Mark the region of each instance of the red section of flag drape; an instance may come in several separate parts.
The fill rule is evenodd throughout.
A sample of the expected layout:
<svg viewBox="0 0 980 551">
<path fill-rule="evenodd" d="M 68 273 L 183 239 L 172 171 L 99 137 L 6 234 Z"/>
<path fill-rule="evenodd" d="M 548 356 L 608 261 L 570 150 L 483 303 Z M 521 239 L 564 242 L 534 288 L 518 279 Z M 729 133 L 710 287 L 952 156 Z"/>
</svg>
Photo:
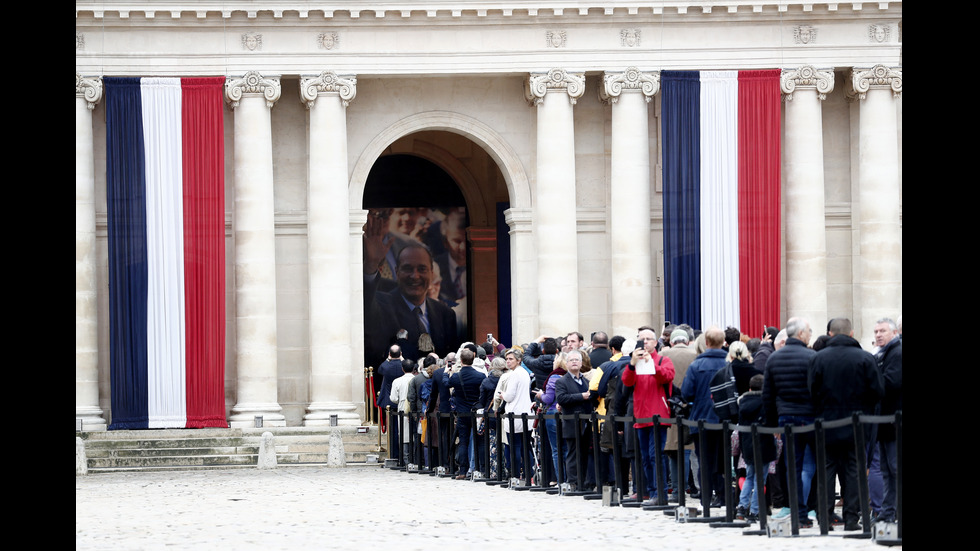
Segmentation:
<svg viewBox="0 0 980 551">
<path fill-rule="evenodd" d="M 760 337 L 764 325 L 779 326 L 780 284 L 780 106 L 779 70 L 739 71 L 738 121 L 739 165 L 738 199 L 739 203 L 739 239 L 740 319 L 742 333 Z"/>
<path fill-rule="evenodd" d="M 214 78 L 182 78 L 183 175 L 185 312 L 186 336 L 186 382 L 187 428 L 226 427 L 224 395 L 225 319 L 224 266 L 224 141 L 222 89 L 224 77 Z"/>
</svg>

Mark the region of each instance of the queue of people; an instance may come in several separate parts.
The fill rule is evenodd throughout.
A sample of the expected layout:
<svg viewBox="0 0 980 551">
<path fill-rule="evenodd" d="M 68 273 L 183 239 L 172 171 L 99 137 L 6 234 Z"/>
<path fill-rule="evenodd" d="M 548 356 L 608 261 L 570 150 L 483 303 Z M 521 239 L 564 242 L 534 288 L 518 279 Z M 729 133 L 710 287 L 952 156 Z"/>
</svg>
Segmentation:
<svg viewBox="0 0 980 551">
<path fill-rule="evenodd" d="M 889 415 L 901 411 L 901 317 L 897 323 L 885 317 L 875 325 L 875 354 L 865 351 L 853 337 L 851 322 L 843 317 L 829 321 L 826 335 L 815 339 L 807 319 L 791 318 L 783 329 L 768 328 L 761 338 L 751 339 L 732 328 L 709 327 L 702 332 L 683 324 L 663 327 L 659 336 L 653 327 L 640 327 L 635 339 L 595 332 L 588 343 L 578 331 L 555 337 L 542 335 L 531 342 L 507 348 L 490 335 L 485 343 L 466 342 L 447 354 L 430 353 L 420 358 L 407 358 L 398 344 L 392 345 L 380 370 L 382 381 L 378 404 L 392 412 L 402 412 L 401 421 L 389 425 L 395 445 L 389 455 L 424 471 L 440 472 L 458 479 L 517 480 L 574 494 L 600 493 L 603 486 L 619 487 L 622 497 L 647 504 L 676 503 L 681 493 L 709 508 L 737 502 L 736 517 L 752 522 L 767 512 L 778 518 L 796 510 L 798 527 L 807 528 L 823 513 L 828 523 L 850 530 L 862 529 L 853 430 L 848 426 L 826 431 L 826 464 L 816 465 L 814 432 L 794 432 L 791 447 L 786 436 L 763 435 L 757 448 L 747 432 L 735 431 L 727 442 L 719 429 L 701 434 L 656 420 L 683 417 L 711 424 L 726 421 L 742 426 L 803 426 L 850 417 L 854 412 Z M 896 521 L 896 434 L 893 425 L 865 425 L 872 520 Z M 739 488 L 725 490 L 725 469 L 739 481 Z M 816 488 L 816 470 L 824 469 L 826 488 Z M 796 493 L 796 507 L 790 507 L 789 487 Z M 835 500 L 838 481 L 843 500 Z M 758 495 L 764 489 L 761 509 Z"/>
</svg>

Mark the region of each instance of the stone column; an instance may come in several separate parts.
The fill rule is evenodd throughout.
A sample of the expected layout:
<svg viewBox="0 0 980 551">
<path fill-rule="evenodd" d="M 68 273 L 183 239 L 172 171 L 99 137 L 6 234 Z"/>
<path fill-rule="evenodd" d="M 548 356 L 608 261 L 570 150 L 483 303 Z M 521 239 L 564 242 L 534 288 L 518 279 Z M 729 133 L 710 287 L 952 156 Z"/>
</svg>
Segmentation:
<svg viewBox="0 0 980 551">
<path fill-rule="evenodd" d="M 650 161 L 647 105 L 659 90 L 659 72 L 643 73 L 633 66 L 620 73 L 606 72 L 599 93 L 601 101 L 612 104 L 611 167 L 611 199 L 609 209 L 611 252 L 611 307 L 612 335 L 633 335 L 637 327 L 653 324 L 652 300 L 653 276 L 650 223 Z"/>
<path fill-rule="evenodd" d="M 896 100 L 902 93 L 902 70 L 877 65 L 868 70 L 853 69 L 847 93 L 860 100 L 859 132 L 860 266 L 859 273 L 860 296 L 859 319 L 854 333 L 865 347 L 872 341 L 875 321 L 883 317 L 895 318 L 902 312 L 902 230 L 900 220 L 900 185 L 898 169 L 901 163 L 898 150 L 897 109 Z"/>
<path fill-rule="evenodd" d="M 351 395 L 352 381 L 362 370 L 352 362 L 352 343 L 350 338 L 351 306 L 349 226 L 346 108 L 356 95 L 356 77 L 324 72 L 317 76 L 302 79 L 300 85 L 301 96 L 309 111 L 308 228 L 308 256 L 310 311 L 311 403 L 304 418 L 304 425 L 328 425 L 335 414 L 339 425 L 360 425 L 360 420 Z"/>
<path fill-rule="evenodd" d="M 76 339 L 76 419 L 82 419 L 84 430 L 106 430 L 107 424 L 99 404 L 98 367 L 98 332 L 95 200 L 94 152 L 92 115 L 91 111 L 102 98 L 102 81 L 100 77 L 88 78 L 76 74 Z"/>
<path fill-rule="evenodd" d="M 231 427 L 250 427 L 256 415 L 263 416 L 265 426 L 285 426 L 285 419 L 277 400 L 277 331 L 275 233 L 272 150 L 271 108 L 281 95 L 279 77 L 264 77 L 257 72 L 250 72 L 241 78 L 229 78 L 226 82 L 226 96 L 234 111 L 234 153 L 235 157 L 234 208 L 235 278 L 237 398 L 230 420 Z"/>
<path fill-rule="evenodd" d="M 537 263 L 539 331 L 550 336 L 556 336 L 578 328 L 578 301 L 575 158 L 574 139 L 573 106 L 584 91 L 585 79 L 583 73 L 569 73 L 562 69 L 552 69 L 546 74 L 531 74 L 526 87 L 526 96 L 537 108 L 536 175 L 534 209 L 534 227 Z"/>
<path fill-rule="evenodd" d="M 783 70 L 781 77 L 781 88 L 785 96 L 785 155 L 786 178 L 784 188 L 785 243 L 786 257 L 786 287 L 787 315 L 807 317 L 815 329 L 826 326 L 827 318 L 826 228 L 823 143 L 821 103 L 834 88 L 834 74 L 832 70 L 818 70 L 811 66 L 803 66 L 795 70 Z"/>
<path fill-rule="evenodd" d="M 536 248 L 534 243 L 532 227 L 532 209 L 524 208 L 511 208 L 504 211 L 505 221 L 508 225 L 510 238 L 511 274 L 512 287 L 511 291 L 512 335 L 506 335 L 507 339 L 498 338 L 501 342 L 514 343 L 525 342 L 539 335 L 537 308 L 537 281 L 535 253 Z"/>
<path fill-rule="evenodd" d="M 364 313 L 363 302 L 364 282 L 362 249 L 364 230 L 369 211 L 358 208 L 353 208 L 347 203 L 349 225 L 347 230 L 348 250 L 353 252 L 350 256 L 347 266 L 351 291 L 349 303 L 351 314 L 349 333 L 349 339 L 352 346 L 351 355 L 351 369 L 356 375 L 351 381 L 351 393 L 358 412 L 364 420 L 368 418 L 367 409 L 371 404 L 372 398 L 367 395 L 365 384 L 365 362 L 363 345 L 364 341 Z M 375 370 L 380 366 L 372 366 Z M 360 203 L 359 197 L 356 203 Z"/>
</svg>

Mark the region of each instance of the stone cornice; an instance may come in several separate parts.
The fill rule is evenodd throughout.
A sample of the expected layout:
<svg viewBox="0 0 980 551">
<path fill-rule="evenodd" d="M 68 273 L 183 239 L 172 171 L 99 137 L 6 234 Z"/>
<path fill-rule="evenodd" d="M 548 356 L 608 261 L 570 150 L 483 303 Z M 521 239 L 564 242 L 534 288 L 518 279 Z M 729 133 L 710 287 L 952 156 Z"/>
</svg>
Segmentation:
<svg viewBox="0 0 980 551">
<path fill-rule="evenodd" d="M 266 0 L 259 2 L 248 0 L 217 1 L 213 0 L 104 0 L 100 1 L 76 1 L 76 13 L 91 13 L 97 20 L 110 14 L 124 20 L 139 15 L 147 19 L 179 19 L 184 17 L 204 19 L 215 14 L 225 19 L 241 15 L 253 20 L 270 14 L 275 20 L 288 17 L 363 20 L 396 18 L 401 19 L 447 19 L 501 17 L 568 17 L 629 15 L 634 16 L 663 15 L 687 15 L 723 13 L 784 13 L 789 12 L 886 10 L 894 6 L 902 6 L 902 0 L 859 1 L 807 0 L 615 0 L 597 6 L 595 1 L 572 0 L 492 1 L 480 0 L 378 1 L 369 3 L 351 2 L 327 2 L 314 4 L 297 0 Z"/>
<path fill-rule="evenodd" d="M 550 69 L 547 73 L 532 73 L 525 83 L 525 97 L 530 103 L 537 105 L 541 103 L 548 92 L 563 92 L 568 94 L 569 100 L 573 105 L 584 94 L 585 84 L 585 73 L 572 73 L 560 68 Z"/>
<path fill-rule="evenodd" d="M 102 81 L 101 77 L 83 77 L 76 73 L 76 97 L 85 98 L 88 109 L 92 110 L 101 99 L 103 90 Z"/>
<path fill-rule="evenodd" d="M 337 93 L 346 108 L 356 95 L 356 76 L 352 75 L 340 76 L 333 72 L 325 71 L 314 77 L 302 77 L 300 83 L 300 92 L 302 100 L 309 109 L 313 108 L 319 93 Z"/>
<path fill-rule="evenodd" d="M 794 69 L 782 71 L 780 80 L 781 90 L 785 95 L 787 101 L 792 100 L 794 92 L 798 89 L 803 90 L 816 90 L 819 100 L 825 100 L 827 94 L 834 90 L 835 78 L 833 70 L 819 70 L 809 65 Z"/>
<path fill-rule="evenodd" d="M 603 85 L 599 90 L 599 96 L 601 101 L 614 104 L 624 89 L 629 90 L 633 89 L 638 90 L 644 95 L 646 101 L 650 102 L 652 98 L 660 89 L 660 71 L 648 72 L 641 72 L 637 67 L 630 67 L 622 72 L 605 72 L 603 78 Z"/>
<path fill-rule="evenodd" d="M 268 107 L 272 107 L 278 100 L 281 94 L 280 77 L 263 77 L 258 71 L 250 71 L 240 78 L 229 77 L 226 81 L 226 98 L 233 108 L 237 107 L 239 102 L 245 94 L 255 95 L 260 94 L 264 96 Z"/>
<path fill-rule="evenodd" d="M 890 68 L 883 65 L 876 65 L 869 69 L 860 69 L 856 68 L 852 70 L 847 92 L 847 96 L 855 96 L 859 99 L 865 99 L 867 93 L 871 88 L 880 89 L 891 89 L 895 97 L 900 96 L 902 91 L 902 69 Z"/>
</svg>

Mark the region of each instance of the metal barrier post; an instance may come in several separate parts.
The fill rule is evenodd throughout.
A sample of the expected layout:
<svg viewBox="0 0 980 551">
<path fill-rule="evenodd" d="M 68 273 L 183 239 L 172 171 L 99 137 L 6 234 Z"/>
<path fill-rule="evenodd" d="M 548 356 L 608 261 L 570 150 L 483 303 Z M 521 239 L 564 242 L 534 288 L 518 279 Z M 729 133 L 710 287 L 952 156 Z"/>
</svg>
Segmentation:
<svg viewBox="0 0 980 551">
<path fill-rule="evenodd" d="M 869 492 L 867 473 L 867 449 L 865 445 L 864 429 L 860 421 L 860 413 L 855 411 L 852 415 L 852 423 L 854 442 L 857 460 L 858 489 L 860 512 L 862 520 L 862 535 L 855 537 L 867 538 L 871 538 L 871 532 Z"/>
<path fill-rule="evenodd" d="M 600 429 L 598 421 L 597 411 L 591 411 L 589 422 L 592 426 L 591 435 L 592 446 L 593 450 L 592 457 L 594 465 L 593 469 L 596 483 L 596 491 L 585 495 L 584 498 L 588 500 L 595 500 L 602 499 L 603 479 L 601 475 L 602 470 L 600 461 L 601 461 L 599 442 L 599 433 Z"/>
<path fill-rule="evenodd" d="M 798 492 L 802 490 L 797 485 L 797 470 L 795 453 L 795 437 L 793 433 L 793 425 L 787 425 L 784 427 L 786 438 L 786 443 L 784 449 L 787 467 L 787 476 L 788 496 L 791 512 L 791 534 L 795 536 L 799 535 L 799 503 Z"/>
<path fill-rule="evenodd" d="M 559 495 L 564 495 L 567 488 L 565 481 L 566 477 L 565 475 L 564 446 L 562 415 L 556 411 L 553 415 L 556 423 L 556 439 L 558 464 L 558 477 Z"/>
<path fill-rule="evenodd" d="M 634 428 L 630 431 L 628 427 L 624 432 L 631 434 L 631 439 L 633 443 L 633 469 L 634 473 L 633 482 L 636 497 L 635 500 L 626 499 L 620 502 L 622 507 L 641 507 L 646 489 L 644 469 L 642 463 L 642 456 L 639 443 L 638 430 Z M 628 415 L 626 423 L 631 426 L 635 424 L 636 420 L 633 415 Z"/>
<path fill-rule="evenodd" d="M 521 447 L 520 462 L 524 475 L 523 485 L 518 486 L 516 489 L 522 491 L 530 489 L 531 483 L 533 466 L 528 459 L 530 458 L 529 449 L 529 436 L 530 434 L 528 422 L 527 413 L 521 413 L 522 428 L 521 437 Z"/>
<path fill-rule="evenodd" d="M 902 477 L 903 467 L 902 452 L 902 411 L 895 411 L 895 418 L 896 448 L 897 467 L 896 474 L 896 509 L 897 535 L 900 541 L 902 536 Z"/>
<path fill-rule="evenodd" d="M 828 486 L 826 466 L 826 437 L 822 419 L 816 419 L 814 423 L 815 429 L 815 459 L 817 466 L 814 480 L 814 484 L 811 484 L 811 492 L 817 489 L 817 512 L 821 535 L 827 535 L 830 530 L 830 497 L 828 494 Z"/>
</svg>

